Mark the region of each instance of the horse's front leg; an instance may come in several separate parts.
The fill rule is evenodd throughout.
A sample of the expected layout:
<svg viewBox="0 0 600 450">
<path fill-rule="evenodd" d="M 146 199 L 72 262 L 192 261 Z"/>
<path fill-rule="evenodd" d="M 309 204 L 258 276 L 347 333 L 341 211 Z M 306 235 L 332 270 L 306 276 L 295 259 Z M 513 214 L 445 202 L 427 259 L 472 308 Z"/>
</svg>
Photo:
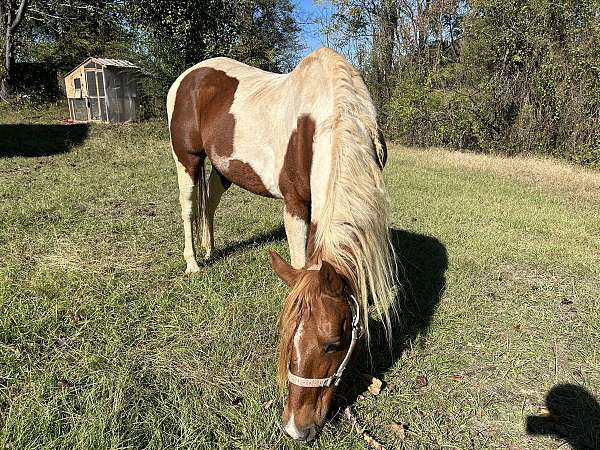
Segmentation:
<svg viewBox="0 0 600 450">
<path fill-rule="evenodd" d="M 291 261 L 291 265 L 297 269 L 304 267 L 306 258 L 306 250 L 309 222 L 309 212 L 310 210 L 309 205 L 296 197 L 284 197 L 284 224 L 287 237 Z"/>
</svg>

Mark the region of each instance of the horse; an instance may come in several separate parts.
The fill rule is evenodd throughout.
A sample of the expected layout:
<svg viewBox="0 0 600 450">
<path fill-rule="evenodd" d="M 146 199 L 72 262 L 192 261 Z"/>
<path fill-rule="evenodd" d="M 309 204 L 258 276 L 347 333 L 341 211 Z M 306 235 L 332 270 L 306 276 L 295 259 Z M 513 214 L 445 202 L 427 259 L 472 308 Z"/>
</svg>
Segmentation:
<svg viewBox="0 0 600 450">
<path fill-rule="evenodd" d="M 183 252 L 187 273 L 198 272 L 194 234 L 205 250 L 205 258 L 210 258 L 214 248 L 214 214 L 222 195 L 232 183 L 257 195 L 283 200 L 283 220 L 289 248 L 290 264 L 275 252 L 270 252 L 272 269 L 290 289 L 279 319 L 278 381 L 288 394 L 282 417 L 284 431 L 294 439 L 309 441 L 315 438 L 326 420 L 336 388 L 361 336 L 369 340 L 369 309 L 374 310 L 382 319 L 389 338 L 395 286 L 395 260 L 389 238 L 388 205 L 382 173 L 387 157 L 385 140 L 377 123 L 375 107 L 365 84 L 357 70 L 342 55 L 328 48 L 321 48 L 309 54 L 288 74 L 273 74 L 225 57 L 208 59 L 184 71 L 171 86 L 166 100 L 172 153 L 176 166 L 185 243 Z M 212 168 L 207 182 L 205 173 L 205 161 L 208 156 Z"/>
</svg>

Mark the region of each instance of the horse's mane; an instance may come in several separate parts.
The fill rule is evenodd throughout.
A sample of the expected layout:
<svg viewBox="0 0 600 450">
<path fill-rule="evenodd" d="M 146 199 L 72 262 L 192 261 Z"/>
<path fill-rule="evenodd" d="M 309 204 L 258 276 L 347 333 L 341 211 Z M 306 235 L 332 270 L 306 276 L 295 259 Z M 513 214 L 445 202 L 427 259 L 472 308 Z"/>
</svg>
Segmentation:
<svg viewBox="0 0 600 450">
<path fill-rule="evenodd" d="M 368 317 L 369 299 L 384 323 L 387 337 L 391 341 L 391 327 L 390 316 L 394 313 L 395 283 L 396 271 L 394 253 L 389 236 L 388 221 L 388 201 L 385 192 L 381 168 L 385 160 L 383 145 L 379 138 L 376 111 L 369 93 L 360 75 L 344 57 L 328 48 L 317 51 L 322 63 L 329 68 L 332 75 L 334 108 L 331 119 L 332 135 L 332 170 L 326 195 L 326 202 L 318 222 L 314 240 L 315 254 L 331 263 L 339 273 L 347 278 L 363 311 L 363 328 L 369 340 Z"/>
<path fill-rule="evenodd" d="M 314 237 L 313 254 L 307 255 L 309 261 L 324 260 L 332 264 L 338 273 L 346 278 L 362 310 L 362 325 L 368 342 L 369 338 L 368 316 L 370 300 L 383 321 L 387 337 L 391 342 L 391 316 L 396 313 L 394 306 L 396 275 L 395 258 L 389 235 L 388 222 L 388 202 L 383 183 L 382 168 L 386 158 L 378 127 L 376 111 L 369 93 L 360 75 L 344 57 L 331 49 L 320 49 L 307 56 L 297 67 L 319 61 L 330 75 L 333 85 L 333 115 L 319 127 L 332 129 L 332 169 L 325 197 L 326 201 L 319 217 Z M 297 328 L 304 315 L 310 314 L 311 306 L 320 292 L 319 279 L 307 271 L 298 281 L 288 295 L 279 319 L 278 380 L 282 386 L 286 383 L 290 353 Z"/>
</svg>

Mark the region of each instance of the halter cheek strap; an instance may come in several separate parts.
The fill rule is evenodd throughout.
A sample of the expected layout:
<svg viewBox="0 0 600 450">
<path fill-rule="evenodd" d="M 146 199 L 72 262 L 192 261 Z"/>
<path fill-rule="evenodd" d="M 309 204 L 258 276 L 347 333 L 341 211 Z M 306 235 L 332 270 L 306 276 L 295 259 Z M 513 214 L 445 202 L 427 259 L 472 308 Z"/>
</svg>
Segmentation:
<svg viewBox="0 0 600 450">
<path fill-rule="evenodd" d="M 352 333 L 351 342 L 347 352 L 343 360 L 335 373 L 331 377 L 325 378 L 306 378 L 295 375 L 288 369 L 288 381 L 293 384 L 302 387 L 311 387 L 315 388 L 332 386 L 337 386 L 348 363 L 359 339 L 361 334 L 360 321 L 360 308 L 354 296 L 350 295 L 355 307 L 355 312 L 352 324 Z"/>
</svg>

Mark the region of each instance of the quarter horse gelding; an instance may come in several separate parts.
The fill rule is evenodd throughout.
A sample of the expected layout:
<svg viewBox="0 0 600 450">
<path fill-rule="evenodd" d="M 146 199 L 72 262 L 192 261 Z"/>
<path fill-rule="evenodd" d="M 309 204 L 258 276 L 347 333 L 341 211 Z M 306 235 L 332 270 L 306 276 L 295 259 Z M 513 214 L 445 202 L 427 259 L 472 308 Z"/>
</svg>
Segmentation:
<svg viewBox="0 0 600 450">
<path fill-rule="evenodd" d="M 177 169 L 185 242 L 186 274 L 200 271 L 195 256 L 194 227 L 208 258 L 214 252 L 213 218 L 221 196 L 232 183 L 256 194 L 283 200 L 283 217 L 291 258 L 291 265 L 271 251 L 272 269 L 291 288 L 279 320 L 278 378 L 282 386 L 288 385 L 288 396 L 283 415 L 285 432 L 295 439 L 313 440 L 324 423 L 338 382 L 351 357 L 361 330 L 368 340 L 368 313 L 371 304 L 383 320 L 389 333 L 391 308 L 394 292 L 394 259 L 388 234 L 387 203 L 382 177 L 386 156 L 385 142 L 376 122 L 376 112 L 366 87 L 359 74 L 344 57 L 330 49 L 322 48 L 305 57 L 290 74 L 272 74 L 224 57 L 206 60 L 188 69 L 177 78 L 168 94 L 167 103 L 172 150 Z M 207 156 L 212 164 L 212 170 L 206 182 L 204 165 Z"/>
</svg>

